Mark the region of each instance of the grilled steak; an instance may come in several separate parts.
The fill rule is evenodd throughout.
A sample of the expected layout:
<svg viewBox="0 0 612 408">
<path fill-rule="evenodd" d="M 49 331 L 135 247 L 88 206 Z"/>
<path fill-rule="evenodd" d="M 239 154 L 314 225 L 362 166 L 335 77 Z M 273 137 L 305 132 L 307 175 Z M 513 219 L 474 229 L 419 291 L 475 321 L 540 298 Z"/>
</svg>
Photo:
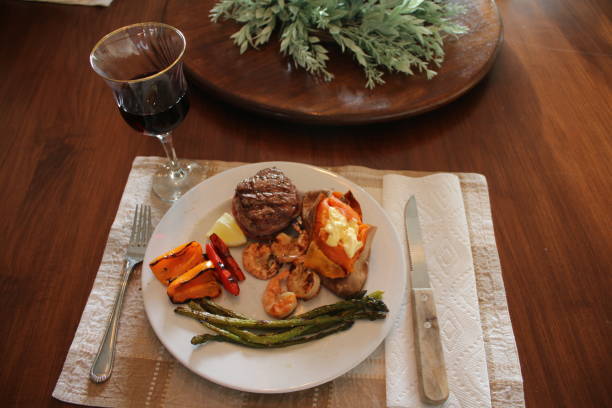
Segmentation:
<svg viewBox="0 0 612 408">
<path fill-rule="evenodd" d="M 232 212 L 238 223 L 247 236 L 254 239 L 267 239 L 288 226 L 293 218 L 300 213 L 300 202 L 297 190 L 291 181 L 278 169 L 274 167 L 261 170 L 253 176 L 243 180 L 237 185 L 232 204 Z"/>
</svg>

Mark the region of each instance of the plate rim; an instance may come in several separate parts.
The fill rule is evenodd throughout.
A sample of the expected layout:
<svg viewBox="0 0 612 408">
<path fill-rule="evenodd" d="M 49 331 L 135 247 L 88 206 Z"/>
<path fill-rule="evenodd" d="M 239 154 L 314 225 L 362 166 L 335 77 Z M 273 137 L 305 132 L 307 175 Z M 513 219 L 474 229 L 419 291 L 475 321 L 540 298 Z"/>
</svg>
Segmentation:
<svg viewBox="0 0 612 408">
<path fill-rule="evenodd" d="M 198 371 L 190 364 L 177 355 L 157 330 L 151 319 L 152 310 L 147 307 L 146 296 L 147 291 L 145 279 L 153 274 L 145 264 L 140 278 L 142 290 L 143 304 L 149 325 L 168 353 L 183 366 L 196 375 L 211 382 L 235 390 L 260 394 L 275 394 L 295 392 L 315 387 L 339 377 L 345 374 L 364 361 L 375 351 L 386 338 L 394 325 L 395 321 L 389 322 L 387 327 L 383 329 L 382 336 L 366 348 L 367 352 L 362 352 L 359 358 L 353 359 L 352 363 L 338 373 L 328 375 L 312 381 L 307 381 L 295 386 L 281 388 L 265 389 L 239 386 L 207 375 Z M 393 224 L 387 213 L 379 202 L 361 186 L 345 177 L 327 169 L 309 164 L 289 161 L 268 161 L 262 162 L 248 163 L 236 166 L 217 173 L 201 182 L 178 200 L 188 200 L 191 195 L 198 194 L 194 191 L 201 185 L 216 177 L 228 172 L 250 169 L 256 170 L 262 168 L 276 166 L 280 167 L 285 166 L 299 168 L 322 173 L 354 188 L 369 198 L 374 206 L 386 220 L 394 237 L 393 241 L 397 243 L 399 250 L 403 253 L 399 233 Z M 396 310 L 392 310 L 389 318 L 396 320 L 399 316 L 406 292 L 408 263 L 405 255 L 398 258 L 399 268 L 407 272 L 397 274 L 401 280 L 399 301 L 397 303 Z M 162 221 L 172 209 L 171 206 L 162 217 L 156 226 L 153 235 Z M 145 262 L 148 258 L 149 244 L 144 257 Z"/>
</svg>

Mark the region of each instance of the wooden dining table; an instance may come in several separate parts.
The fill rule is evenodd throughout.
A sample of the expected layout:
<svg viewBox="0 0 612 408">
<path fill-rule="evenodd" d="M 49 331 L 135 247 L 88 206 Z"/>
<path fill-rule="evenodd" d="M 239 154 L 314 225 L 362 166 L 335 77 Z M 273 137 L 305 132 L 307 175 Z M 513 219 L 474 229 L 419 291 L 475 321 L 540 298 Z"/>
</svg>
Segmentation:
<svg viewBox="0 0 612 408">
<path fill-rule="evenodd" d="M 187 158 L 248 162 L 283 160 L 323 166 L 360 165 L 378 169 L 482 173 L 487 179 L 508 304 L 521 365 L 527 407 L 612 407 L 612 204 L 612 2 L 604 0 L 498 0 L 504 31 L 503 44 L 489 73 L 472 90 L 450 104 L 422 115 L 385 123 L 354 126 L 311 125 L 271 118 L 236 107 L 194 86 L 191 90 L 191 110 L 173 137 L 178 155 Z M 167 0 L 115 0 L 108 8 L 6 0 L 0 1 L 0 185 L 6 196 L 0 201 L 0 307 L 5 317 L 0 320 L 0 407 L 66 406 L 51 396 L 89 294 L 134 156 L 163 155 L 158 141 L 131 131 L 119 114 L 108 88 L 89 66 L 88 54 L 99 37 L 121 26 L 142 21 L 157 21 L 165 19 Z"/>
</svg>

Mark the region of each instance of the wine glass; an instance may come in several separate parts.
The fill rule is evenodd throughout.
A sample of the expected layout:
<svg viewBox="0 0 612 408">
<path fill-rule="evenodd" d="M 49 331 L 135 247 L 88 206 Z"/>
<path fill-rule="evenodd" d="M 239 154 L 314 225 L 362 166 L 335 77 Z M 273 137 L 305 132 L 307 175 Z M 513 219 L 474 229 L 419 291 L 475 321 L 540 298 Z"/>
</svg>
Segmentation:
<svg viewBox="0 0 612 408">
<path fill-rule="evenodd" d="M 203 178 L 203 169 L 196 163 L 178 162 L 172 140 L 172 130 L 180 124 L 189 110 L 189 104 L 186 81 L 183 73 L 182 58 L 186 48 L 186 41 L 182 32 L 171 26 L 162 23 L 148 22 L 122 27 L 104 36 L 94 47 L 90 55 L 90 63 L 94 71 L 103 78 L 112 90 L 121 115 L 132 128 L 147 135 L 156 137 L 162 144 L 169 162 L 162 166 L 154 176 L 152 188 L 156 195 L 163 200 L 172 202 L 176 200 Z"/>
</svg>

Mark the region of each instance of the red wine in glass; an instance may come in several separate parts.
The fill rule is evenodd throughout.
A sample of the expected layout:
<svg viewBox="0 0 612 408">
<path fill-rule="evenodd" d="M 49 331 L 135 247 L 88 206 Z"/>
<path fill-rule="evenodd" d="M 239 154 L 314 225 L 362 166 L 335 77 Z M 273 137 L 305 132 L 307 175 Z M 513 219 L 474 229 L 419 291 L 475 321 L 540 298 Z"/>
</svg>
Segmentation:
<svg viewBox="0 0 612 408">
<path fill-rule="evenodd" d="M 189 109 L 189 101 L 188 96 L 185 92 L 172 106 L 165 110 L 154 114 L 144 114 L 132 113 L 126 110 L 123 106 L 118 108 L 124 120 L 133 128 L 138 131 L 153 134 L 161 134 L 169 132 L 179 125 L 183 120 Z"/>
<path fill-rule="evenodd" d="M 156 91 L 150 91 L 144 96 L 135 94 L 136 98 L 131 98 L 127 95 L 133 95 L 133 91 L 125 94 L 119 109 L 124 120 L 134 129 L 140 132 L 157 135 L 170 132 L 182 122 L 189 110 L 189 100 L 186 92 L 179 96 L 177 100 L 173 100 L 177 92 L 173 92 L 165 82 L 157 84 Z M 140 79 L 155 75 L 155 72 L 151 72 L 137 76 L 131 79 Z M 142 113 L 143 110 L 155 113 Z"/>
</svg>

